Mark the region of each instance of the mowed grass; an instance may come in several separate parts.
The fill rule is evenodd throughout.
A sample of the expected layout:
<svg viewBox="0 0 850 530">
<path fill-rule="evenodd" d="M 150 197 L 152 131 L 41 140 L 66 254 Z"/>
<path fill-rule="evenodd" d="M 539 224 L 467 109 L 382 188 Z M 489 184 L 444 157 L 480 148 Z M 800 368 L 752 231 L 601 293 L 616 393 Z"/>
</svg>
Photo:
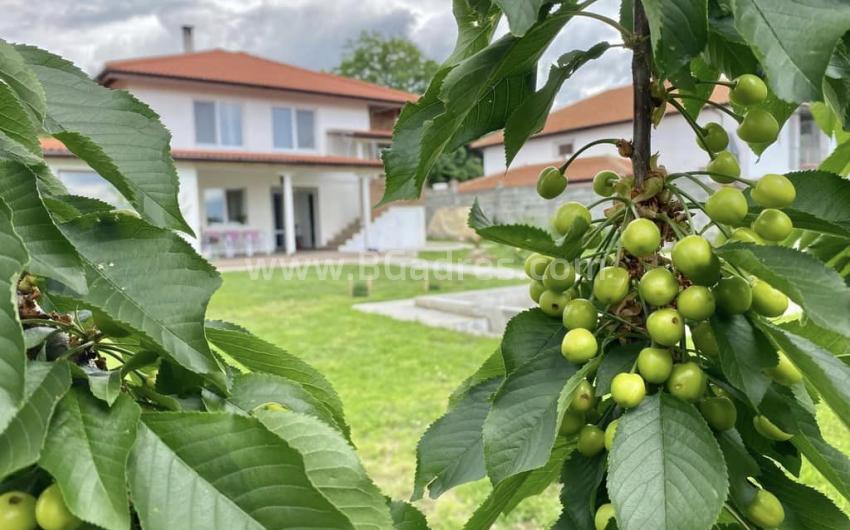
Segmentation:
<svg viewBox="0 0 850 530">
<path fill-rule="evenodd" d="M 369 473 L 386 494 L 406 500 L 412 492 L 416 442 L 427 427 L 446 410 L 448 394 L 475 369 L 497 346 L 499 341 L 355 311 L 355 303 L 407 298 L 430 292 L 421 274 L 413 278 L 398 267 L 360 270 L 355 266 L 344 266 L 332 277 L 321 275 L 312 267 L 303 277 L 289 270 L 289 279 L 279 269 L 269 279 L 253 279 L 250 273 L 224 273 L 224 285 L 211 302 L 209 316 L 234 322 L 310 362 L 325 374 L 341 396 L 356 447 Z M 416 505 L 427 513 L 432 528 L 440 530 L 459 529 L 489 492 L 485 480 L 447 492 L 437 501 L 423 500 Z M 527 500 L 493 528 L 519 530 L 549 528 L 559 511 L 554 487 L 550 494 Z M 822 407 L 818 413 L 828 439 L 843 451 L 850 453 L 850 435 L 830 411 Z M 502 286 L 516 282 L 495 280 L 480 280 L 467 276 L 462 280 L 431 280 L 431 288 L 443 292 Z M 838 503 L 841 499 L 809 465 L 804 470 L 803 479 L 827 492 Z M 364 299 L 350 296 L 350 285 L 362 277 L 371 277 L 371 294 Z"/>
</svg>

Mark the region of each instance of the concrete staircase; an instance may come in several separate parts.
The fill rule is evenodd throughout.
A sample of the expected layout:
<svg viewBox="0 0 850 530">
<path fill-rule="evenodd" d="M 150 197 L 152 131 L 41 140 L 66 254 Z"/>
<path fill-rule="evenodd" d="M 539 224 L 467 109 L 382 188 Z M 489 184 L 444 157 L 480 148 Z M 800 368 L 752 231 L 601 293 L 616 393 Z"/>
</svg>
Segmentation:
<svg viewBox="0 0 850 530">
<path fill-rule="evenodd" d="M 367 247 L 362 229 L 358 226 L 358 230 L 353 234 L 339 247 L 339 251 L 356 252 L 371 250 L 383 251 L 424 248 L 426 242 L 425 219 L 424 206 L 391 206 L 375 217 L 370 226 L 368 248 Z"/>
<path fill-rule="evenodd" d="M 331 250 L 336 250 L 360 231 L 361 227 L 360 217 L 356 218 L 333 236 L 322 249 Z"/>
</svg>

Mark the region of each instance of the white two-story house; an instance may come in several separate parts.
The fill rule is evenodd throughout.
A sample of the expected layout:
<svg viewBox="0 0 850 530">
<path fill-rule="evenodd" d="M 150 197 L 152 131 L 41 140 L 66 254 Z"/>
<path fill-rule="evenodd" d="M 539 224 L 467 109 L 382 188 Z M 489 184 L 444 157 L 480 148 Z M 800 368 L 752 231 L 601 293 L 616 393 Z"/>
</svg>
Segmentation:
<svg viewBox="0 0 850 530">
<path fill-rule="evenodd" d="M 424 244 L 424 209 L 418 205 L 398 205 L 376 213 L 371 210 L 384 188 L 379 151 L 390 144 L 392 127 L 403 104 L 416 98 L 412 94 L 326 73 L 319 73 L 247 54 L 216 49 L 205 51 L 109 62 L 95 79 L 105 87 L 127 90 L 156 110 L 172 135 L 172 153 L 179 174 L 181 210 L 198 237 L 196 244 L 206 254 L 214 257 L 327 248 L 350 250 L 409 248 Z M 121 203 L 119 195 L 107 183 L 55 141 L 45 141 L 43 147 L 51 169 L 74 191 Z"/>
</svg>

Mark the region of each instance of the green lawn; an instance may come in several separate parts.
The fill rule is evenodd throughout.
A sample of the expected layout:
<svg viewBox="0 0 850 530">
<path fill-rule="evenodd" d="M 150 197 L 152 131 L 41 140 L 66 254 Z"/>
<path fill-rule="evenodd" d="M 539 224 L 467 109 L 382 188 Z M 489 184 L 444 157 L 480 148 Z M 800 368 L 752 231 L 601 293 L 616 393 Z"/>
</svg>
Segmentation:
<svg viewBox="0 0 850 530">
<path fill-rule="evenodd" d="M 422 260 L 459 263 L 468 263 L 515 268 L 522 268 L 525 258 L 529 255 L 528 251 L 514 248 L 482 240 L 475 248 L 466 248 L 454 250 L 421 251 L 416 255 Z"/>
<path fill-rule="evenodd" d="M 358 278 L 357 266 L 345 266 L 336 280 L 320 277 L 313 268 L 303 279 L 284 279 L 279 270 L 272 279 L 251 279 L 250 273 L 225 273 L 223 286 L 213 299 L 210 308 L 210 317 L 232 321 L 300 356 L 324 372 L 341 396 L 359 453 L 371 475 L 386 493 L 396 498 L 407 498 L 411 494 L 415 464 L 415 445 L 424 428 L 444 412 L 448 394 L 496 348 L 498 341 L 354 311 L 352 305 L 359 302 L 407 298 L 426 293 L 427 285 L 423 279 L 397 279 L 401 270 L 395 267 L 376 277 L 369 298 L 354 298 L 349 293 L 351 281 L 348 275 Z M 449 492 L 437 500 L 417 503 L 428 515 L 434 529 L 458 529 L 487 494 L 488 489 L 484 480 Z M 547 528 L 559 511 L 554 493 L 546 498 L 530 499 L 494 528 L 524 530 Z M 835 416 L 825 409 L 820 412 L 828 439 L 850 453 L 850 438 Z M 467 276 L 463 281 L 430 282 L 442 292 L 506 285 L 512 283 L 498 280 L 481 281 Z M 803 476 L 814 484 L 823 482 L 814 470 L 807 468 Z"/>
</svg>

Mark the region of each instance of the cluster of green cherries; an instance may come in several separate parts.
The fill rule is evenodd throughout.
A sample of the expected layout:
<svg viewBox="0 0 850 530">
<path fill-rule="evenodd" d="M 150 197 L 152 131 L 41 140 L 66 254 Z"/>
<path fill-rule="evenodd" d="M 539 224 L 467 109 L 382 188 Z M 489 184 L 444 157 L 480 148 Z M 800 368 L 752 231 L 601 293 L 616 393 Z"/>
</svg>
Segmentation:
<svg viewBox="0 0 850 530">
<path fill-rule="evenodd" d="M 527 258 L 524 270 L 531 280 L 529 294 L 545 314 L 561 319 L 566 330 L 561 346 L 562 355 L 571 363 L 584 364 L 599 355 L 599 336 L 639 334 L 651 344 L 640 351 L 632 370 L 615 375 L 610 383 L 610 398 L 617 408 L 598 400 L 592 379 L 580 381 L 560 426 L 563 434 L 577 435 L 577 450 L 588 458 L 612 447 L 619 419 L 615 416 L 640 404 L 648 393 L 662 391 L 696 405 L 712 430 L 724 431 L 735 427 L 738 411 L 726 389 L 709 383 L 696 352 L 715 361 L 721 355 L 709 320 L 714 314 L 737 315 L 750 311 L 771 318 L 783 315 L 789 306 L 788 297 L 760 278 L 742 276 L 722 266 L 711 243 L 699 234 L 681 235 L 674 243 L 668 259 L 660 254 L 665 237 L 672 239 L 669 232 L 664 235 L 655 219 L 640 217 L 635 216 L 620 229 L 618 254 L 594 275 L 588 269 L 582 279 L 571 261 L 534 253 Z M 721 185 L 701 208 L 722 229 L 725 240 L 764 245 L 785 240 L 794 226 L 782 209 L 791 205 L 797 196 L 793 183 L 783 175 L 765 175 L 749 190 L 752 201 L 762 209 L 749 225 L 750 204 L 741 189 L 727 185 L 742 180 L 734 157 L 735 172 L 716 164 L 718 159 L 732 156 L 725 150 L 729 138 L 720 126 L 708 126 L 702 140 L 713 151 L 719 151 L 707 173 Z M 746 517 L 765 529 L 781 526 L 785 513 L 779 500 L 767 490 L 753 487 L 743 503 Z M 561 204 L 550 223 L 559 237 L 582 238 L 594 223 L 589 209 L 578 202 Z M 566 189 L 566 180 L 559 168 L 545 168 L 538 181 L 538 190 L 545 199 L 555 198 Z M 781 385 L 798 384 L 804 376 L 782 351 L 778 351 L 778 364 L 766 373 Z M 765 98 L 751 95 L 763 86 L 744 75 L 732 91 L 733 101 L 742 106 L 757 104 Z M 595 177 L 593 187 L 598 195 L 610 197 L 626 179 L 608 170 Z M 792 437 L 760 414 L 752 420 L 755 431 L 771 441 L 785 441 Z M 737 134 L 748 142 L 773 141 L 764 137 L 751 135 L 747 120 L 762 120 L 760 109 L 750 109 Z M 596 529 L 604 529 L 613 515 L 613 506 L 604 503 L 596 513 Z M 647 315 L 644 321 L 619 314 L 629 306 L 643 308 L 636 313 Z M 695 349 L 687 348 L 686 323 Z M 746 97 L 737 89 L 747 86 Z"/>
<path fill-rule="evenodd" d="M 37 499 L 28 493 L 17 491 L 11 491 L 0 495 L 0 530 L 35 530 L 39 528 L 43 530 L 76 530 L 83 523 L 70 512 L 57 485 L 53 484 L 43 490 Z"/>
</svg>

